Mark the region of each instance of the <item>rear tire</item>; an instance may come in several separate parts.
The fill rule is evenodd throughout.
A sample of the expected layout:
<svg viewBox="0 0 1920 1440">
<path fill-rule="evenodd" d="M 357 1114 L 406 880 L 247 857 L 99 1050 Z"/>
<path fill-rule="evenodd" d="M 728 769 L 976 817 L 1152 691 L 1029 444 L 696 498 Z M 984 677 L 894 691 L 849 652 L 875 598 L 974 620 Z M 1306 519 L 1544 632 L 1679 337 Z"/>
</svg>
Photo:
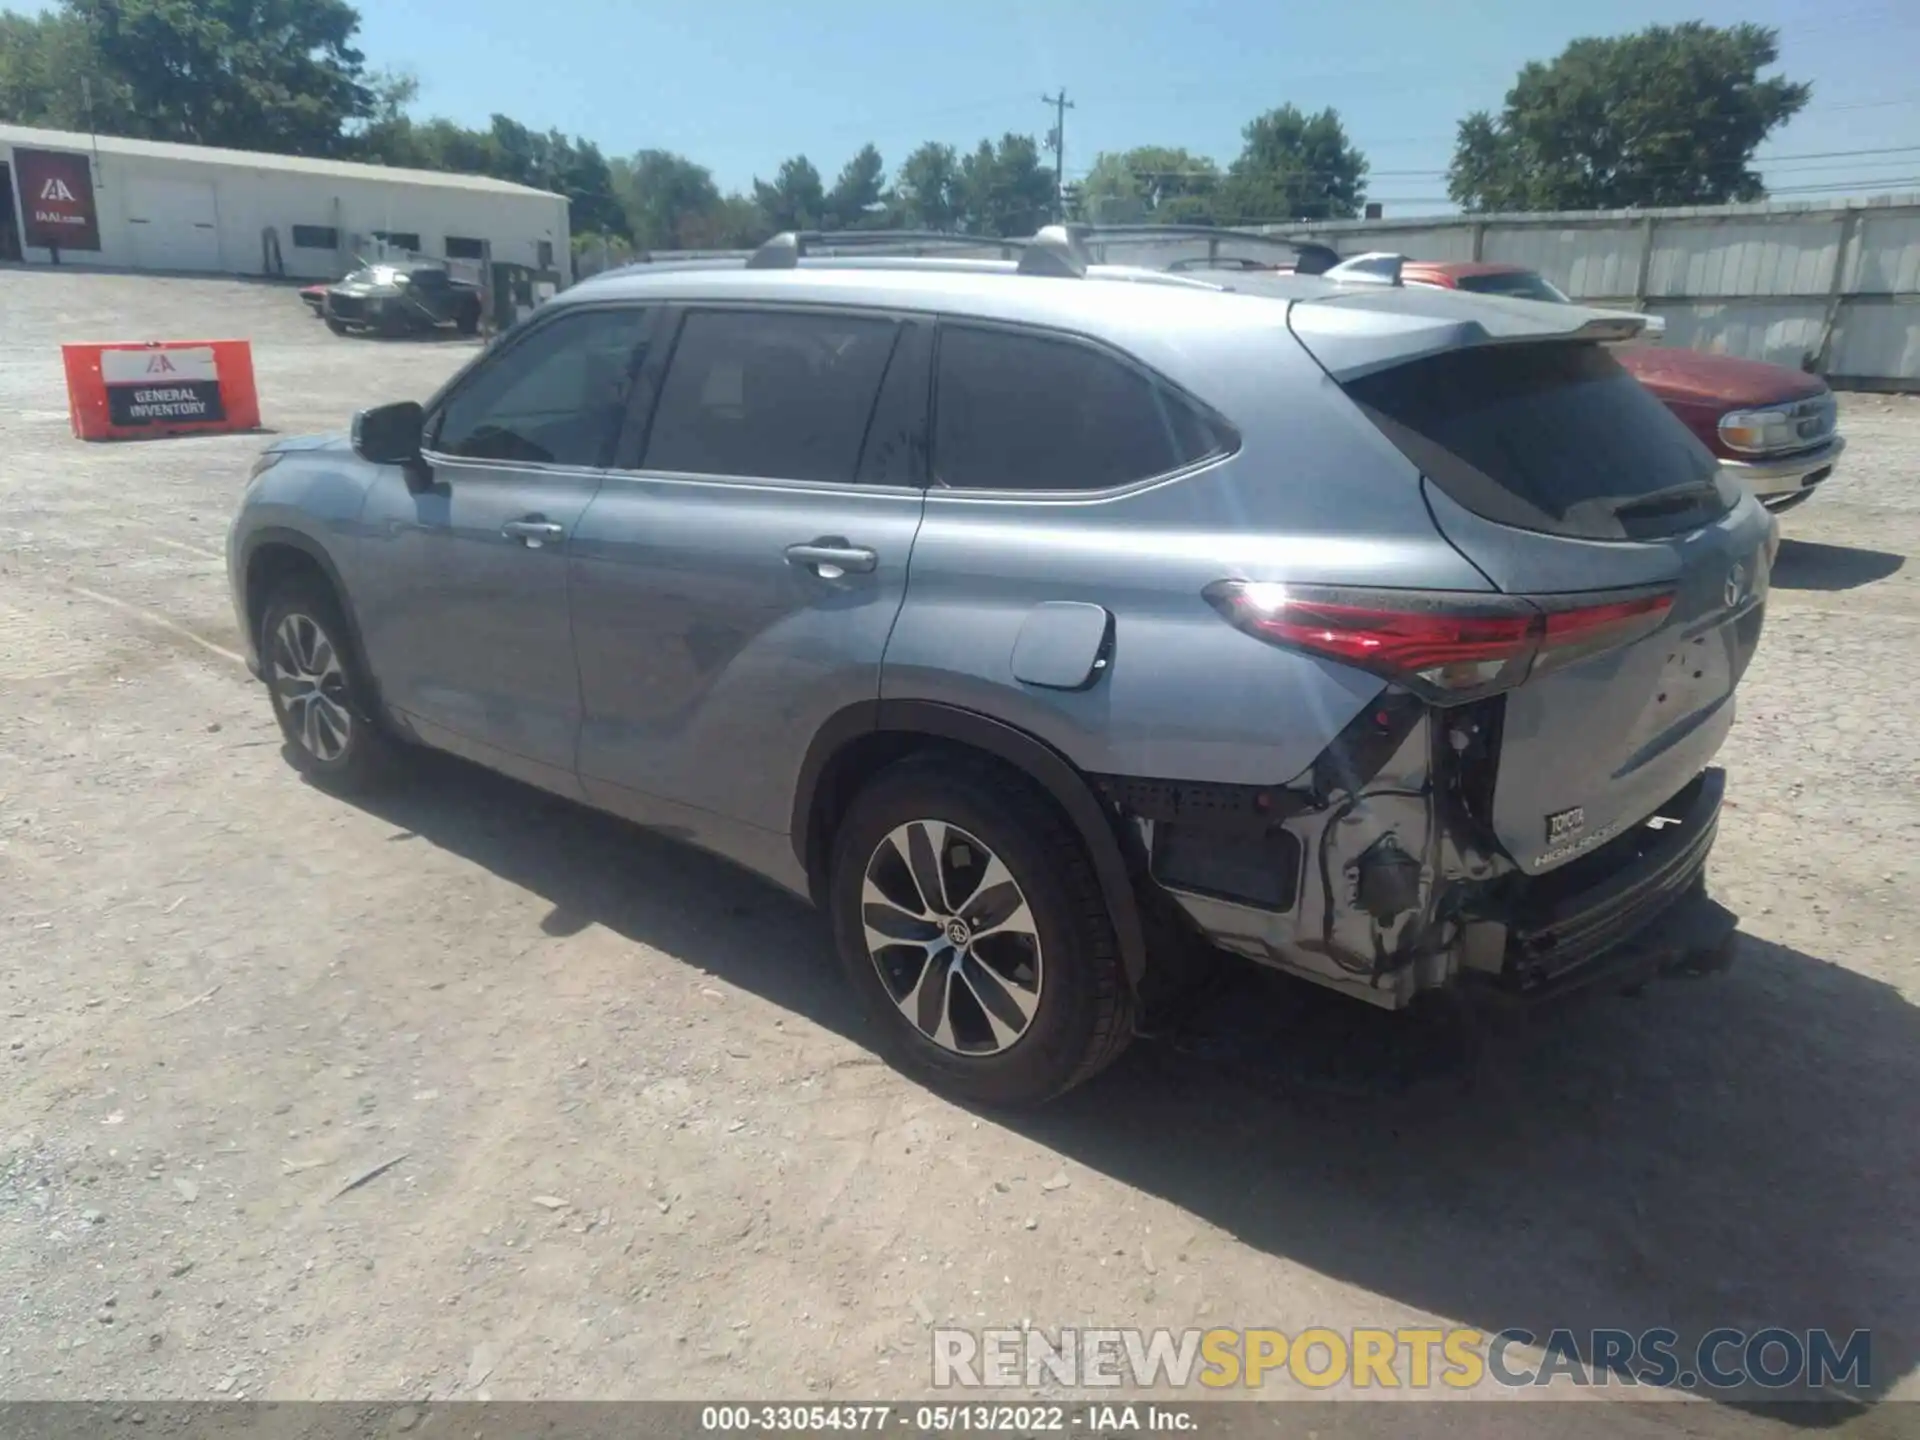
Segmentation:
<svg viewBox="0 0 1920 1440">
<path fill-rule="evenodd" d="M 301 577 L 285 581 L 270 594 L 262 614 L 259 653 L 273 711 L 287 744 L 285 754 L 294 768 L 318 786 L 341 795 L 375 788 L 393 777 L 395 744 L 380 727 L 370 685 L 352 643 L 351 634 L 332 592 L 317 580 Z"/>
<path fill-rule="evenodd" d="M 481 310 L 478 302 L 462 308 L 456 319 L 456 329 L 461 336 L 474 336 L 480 328 Z"/>
<path fill-rule="evenodd" d="M 856 797 L 837 832 L 830 884 L 830 906 L 841 961 L 896 1066 L 936 1088 L 970 1101 L 1009 1106 L 1038 1104 L 1091 1078 L 1117 1057 L 1132 1037 L 1132 996 L 1121 963 L 1115 930 L 1085 848 L 1055 808 L 1024 777 L 988 764 L 923 756 L 884 770 Z"/>
</svg>

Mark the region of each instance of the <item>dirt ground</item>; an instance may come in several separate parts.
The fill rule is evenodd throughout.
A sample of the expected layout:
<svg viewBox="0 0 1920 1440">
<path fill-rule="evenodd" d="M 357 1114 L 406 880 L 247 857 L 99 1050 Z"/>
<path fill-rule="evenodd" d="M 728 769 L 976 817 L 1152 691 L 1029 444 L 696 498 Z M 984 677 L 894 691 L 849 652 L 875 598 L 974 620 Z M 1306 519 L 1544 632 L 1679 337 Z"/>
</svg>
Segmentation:
<svg viewBox="0 0 1920 1440">
<path fill-rule="evenodd" d="M 220 554 L 256 436 L 85 446 L 68 434 L 58 341 L 243 335 L 253 341 L 267 425 L 282 434 L 337 428 L 357 405 L 425 394 L 473 353 L 470 344 L 336 340 L 283 287 L 0 270 L 0 1394 L 0 1398 L 877 1398 L 928 1393 L 930 1325 L 1361 1326 L 1812 1328 L 1873 1331 L 1872 1395 L 1920 1398 L 1920 718 L 1920 401 L 1845 396 L 1843 469 L 1786 527 L 1765 641 L 1743 690 L 1713 883 L 1744 921 L 1737 968 L 1489 1031 L 1476 1057 L 1397 1063 L 1380 1017 L 1251 973 L 1171 1038 L 1139 1043 L 1114 1072 L 1041 1114 L 1012 1120 L 957 1108 L 876 1063 L 812 914 L 724 864 L 450 761 L 428 761 L 400 793 L 357 806 L 304 787 L 284 764 L 264 696 L 242 670 Z"/>
</svg>

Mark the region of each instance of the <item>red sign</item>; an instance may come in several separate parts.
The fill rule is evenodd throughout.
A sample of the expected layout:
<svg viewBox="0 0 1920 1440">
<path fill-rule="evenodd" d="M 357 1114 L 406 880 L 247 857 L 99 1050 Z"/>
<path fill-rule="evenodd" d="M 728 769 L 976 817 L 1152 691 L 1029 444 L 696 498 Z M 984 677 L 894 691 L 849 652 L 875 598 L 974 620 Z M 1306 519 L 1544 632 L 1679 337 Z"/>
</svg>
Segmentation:
<svg viewBox="0 0 1920 1440">
<path fill-rule="evenodd" d="M 132 439 L 154 436 L 258 429 L 260 412 L 249 341 L 190 340 L 142 343 L 70 343 L 62 346 L 74 434 L 84 440 Z"/>
<path fill-rule="evenodd" d="M 100 251 L 101 245 L 89 160 L 85 154 L 16 148 L 13 152 L 26 246 L 75 250 Z"/>
</svg>

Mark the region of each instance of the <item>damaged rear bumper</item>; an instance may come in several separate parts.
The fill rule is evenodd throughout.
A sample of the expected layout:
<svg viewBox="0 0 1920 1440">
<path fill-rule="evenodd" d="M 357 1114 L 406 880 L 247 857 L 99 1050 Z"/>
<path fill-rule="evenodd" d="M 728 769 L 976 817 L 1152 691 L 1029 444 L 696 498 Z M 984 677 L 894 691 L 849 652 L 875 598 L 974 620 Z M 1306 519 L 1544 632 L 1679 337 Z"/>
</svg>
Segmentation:
<svg viewBox="0 0 1920 1440">
<path fill-rule="evenodd" d="M 1273 790 L 1109 780 L 1102 788 L 1117 811 L 1138 825 L 1151 879 L 1212 944 L 1391 1010 L 1403 1008 L 1425 991 L 1463 984 L 1521 1005 L 1609 982 L 1629 987 L 1665 966 L 1717 967 L 1704 958 L 1726 952 L 1737 919 L 1705 895 L 1704 873 L 1715 838 L 1726 784 L 1723 770 L 1705 769 L 1643 821 L 1605 845 L 1542 875 L 1526 875 L 1463 814 L 1459 788 L 1433 780 L 1446 773 L 1424 724 L 1383 724 L 1376 753 L 1362 757 L 1348 738 L 1341 784 Z"/>
<path fill-rule="evenodd" d="M 1650 972 L 1667 959 L 1715 950 L 1733 930 L 1738 919 L 1705 896 L 1704 872 L 1716 835 L 1725 789 L 1725 771 L 1709 768 L 1635 829 L 1604 848 L 1525 884 L 1514 896 L 1505 921 L 1500 967 L 1490 977 L 1496 988 L 1518 999 L 1542 999 L 1639 970 Z"/>
</svg>

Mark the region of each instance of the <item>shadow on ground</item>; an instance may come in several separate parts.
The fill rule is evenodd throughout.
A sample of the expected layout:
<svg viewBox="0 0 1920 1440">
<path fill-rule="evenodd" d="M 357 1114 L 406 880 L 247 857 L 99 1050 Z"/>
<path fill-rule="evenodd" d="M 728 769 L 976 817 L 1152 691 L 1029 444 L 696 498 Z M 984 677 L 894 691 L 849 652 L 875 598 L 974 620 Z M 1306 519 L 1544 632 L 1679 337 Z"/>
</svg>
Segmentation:
<svg viewBox="0 0 1920 1440">
<path fill-rule="evenodd" d="M 1604 995 L 1528 1020 L 1475 1029 L 1473 1044 L 1454 1026 L 1409 1032 L 1398 1019 L 1262 972 L 1239 971 L 1167 1039 L 1137 1044 L 1110 1073 L 1039 1113 L 996 1118 L 1082 1164 L 1172 1202 L 1252 1246 L 1413 1308 L 1487 1330 L 1676 1329 L 1681 1359 L 1712 1328 L 1872 1331 L 1871 1370 L 1861 1398 L 1883 1395 L 1914 1368 L 1920 1238 L 1920 1012 L 1892 988 L 1814 956 L 1746 936 L 1734 971 L 1718 978 L 1661 981 L 1635 999 Z M 867 1033 L 817 920 L 796 901 L 715 859 L 440 756 L 423 756 L 413 783 L 366 805 L 409 839 L 445 847 L 552 902 L 543 929 L 561 935 L 596 924 L 657 948 L 857 1041 Z M 1789 1406 L 1801 1425 L 1830 1425 L 1840 1411 Z"/>
<path fill-rule="evenodd" d="M 1906 557 L 1892 553 L 1849 546 L 1783 539 L 1770 580 L 1774 588 L 1822 591 L 1848 590 L 1889 578 L 1904 566 Z"/>
</svg>

